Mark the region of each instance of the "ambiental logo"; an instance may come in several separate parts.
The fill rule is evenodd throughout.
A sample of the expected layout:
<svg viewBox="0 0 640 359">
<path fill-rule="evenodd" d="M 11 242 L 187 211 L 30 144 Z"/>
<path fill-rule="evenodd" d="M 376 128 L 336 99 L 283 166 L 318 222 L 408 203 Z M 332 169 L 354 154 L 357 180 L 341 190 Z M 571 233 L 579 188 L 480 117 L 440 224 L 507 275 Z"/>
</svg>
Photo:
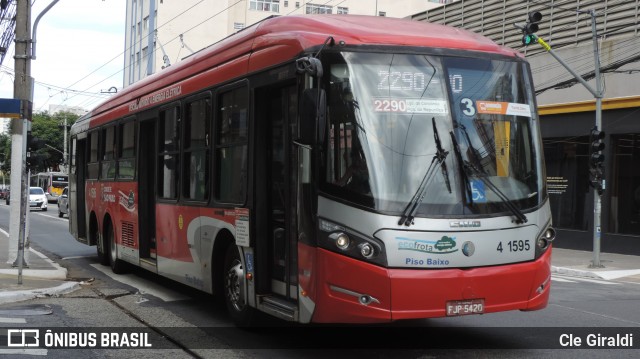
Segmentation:
<svg viewBox="0 0 640 359">
<path fill-rule="evenodd" d="M 398 241 L 398 250 L 406 250 L 436 254 L 446 254 L 458 251 L 456 247 L 455 237 L 443 236 L 438 241 L 430 240 L 420 240 L 401 237 L 396 237 Z"/>
</svg>

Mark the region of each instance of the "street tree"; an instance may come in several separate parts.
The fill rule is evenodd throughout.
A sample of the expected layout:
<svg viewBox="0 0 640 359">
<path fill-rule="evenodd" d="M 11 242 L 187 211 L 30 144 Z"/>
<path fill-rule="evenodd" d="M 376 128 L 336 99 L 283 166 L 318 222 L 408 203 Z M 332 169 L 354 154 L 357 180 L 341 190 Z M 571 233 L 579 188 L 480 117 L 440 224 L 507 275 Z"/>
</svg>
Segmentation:
<svg viewBox="0 0 640 359">
<path fill-rule="evenodd" d="M 31 172 L 37 172 L 49 170 L 60 171 L 60 165 L 63 164 L 64 140 L 64 123 L 66 117 L 68 128 L 76 121 L 79 116 L 69 112 L 58 112 L 50 115 L 47 111 L 33 114 L 31 132 L 31 138 L 39 140 L 40 144 L 33 144 L 30 153 L 30 157 L 34 159 L 31 168 Z"/>
</svg>

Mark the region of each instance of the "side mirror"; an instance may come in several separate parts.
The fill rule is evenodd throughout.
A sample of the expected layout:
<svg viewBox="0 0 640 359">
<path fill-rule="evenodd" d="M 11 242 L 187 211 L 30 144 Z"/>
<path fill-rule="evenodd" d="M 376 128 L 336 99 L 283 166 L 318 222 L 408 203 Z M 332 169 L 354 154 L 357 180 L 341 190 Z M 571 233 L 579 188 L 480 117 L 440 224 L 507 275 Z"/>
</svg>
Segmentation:
<svg viewBox="0 0 640 359">
<path fill-rule="evenodd" d="M 300 140 L 302 143 L 311 145 L 323 142 L 326 125 L 326 92 L 320 89 L 312 88 L 303 91 L 301 105 Z"/>
</svg>

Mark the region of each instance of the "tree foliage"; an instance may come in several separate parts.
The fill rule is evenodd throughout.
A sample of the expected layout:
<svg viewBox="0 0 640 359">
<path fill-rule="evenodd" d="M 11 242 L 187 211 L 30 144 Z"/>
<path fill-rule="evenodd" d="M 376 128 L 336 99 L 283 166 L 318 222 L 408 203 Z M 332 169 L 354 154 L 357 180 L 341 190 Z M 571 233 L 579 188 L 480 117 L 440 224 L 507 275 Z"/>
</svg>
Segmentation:
<svg viewBox="0 0 640 359">
<path fill-rule="evenodd" d="M 10 157 L 11 153 L 10 149 L 11 145 L 10 135 L 2 133 L 0 136 L 0 171 L 8 175 L 10 172 Z"/>
<path fill-rule="evenodd" d="M 63 162 L 64 142 L 64 134 L 63 130 L 65 117 L 67 121 L 68 128 L 76 121 L 79 116 L 69 112 L 58 112 L 54 114 L 50 114 L 46 112 L 33 113 L 31 125 L 31 137 L 40 139 L 44 145 L 40 148 L 30 150 L 30 157 L 40 159 L 31 168 L 31 172 L 40 172 L 50 170 L 57 171 L 61 170 L 60 166 Z M 4 156 L 0 155 L 0 162 L 4 161 L 1 167 L 5 173 L 10 173 L 11 167 L 11 135 L 0 136 L 0 151 Z"/>
</svg>

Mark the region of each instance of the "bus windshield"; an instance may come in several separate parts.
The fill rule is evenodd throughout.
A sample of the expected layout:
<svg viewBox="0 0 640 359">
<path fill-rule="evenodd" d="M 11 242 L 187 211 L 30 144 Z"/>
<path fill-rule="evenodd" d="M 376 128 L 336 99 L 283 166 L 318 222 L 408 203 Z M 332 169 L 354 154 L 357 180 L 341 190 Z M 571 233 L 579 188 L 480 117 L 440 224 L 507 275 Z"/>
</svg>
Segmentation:
<svg viewBox="0 0 640 359">
<path fill-rule="evenodd" d="M 342 52 L 322 54 L 326 64 L 325 85 L 327 92 L 327 130 L 321 187 L 324 193 L 385 213 L 400 214 L 413 202 L 417 216 L 467 215 L 514 213 L 538 206 L 544 198 L 544 174 L 538 141 L 539 133 L 531 83 L 525 61 L 500 57 L 490 58 L 381 53 Z"/>
</svg>

